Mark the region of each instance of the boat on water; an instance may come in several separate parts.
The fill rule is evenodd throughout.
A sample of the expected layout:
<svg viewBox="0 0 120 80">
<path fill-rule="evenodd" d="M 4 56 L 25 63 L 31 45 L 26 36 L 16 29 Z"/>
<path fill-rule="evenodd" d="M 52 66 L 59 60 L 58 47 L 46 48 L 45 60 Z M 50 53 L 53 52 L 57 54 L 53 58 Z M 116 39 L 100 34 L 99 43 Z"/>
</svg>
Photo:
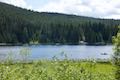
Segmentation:
<svg viewBox="0 0 120 80">
<path fill-rule="evenodd" d="M 101 55 L 108 55 L 108 54 L 104 52 L 105 53 L 101 53 Z"/>
</svg>

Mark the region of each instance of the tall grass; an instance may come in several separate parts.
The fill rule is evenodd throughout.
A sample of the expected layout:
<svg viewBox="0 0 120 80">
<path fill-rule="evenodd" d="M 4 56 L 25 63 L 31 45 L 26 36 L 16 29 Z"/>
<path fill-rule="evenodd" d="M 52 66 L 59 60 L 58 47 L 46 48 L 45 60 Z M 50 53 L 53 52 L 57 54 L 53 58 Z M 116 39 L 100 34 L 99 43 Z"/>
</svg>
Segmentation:
<svg viewBox="0 0 120 80">
<path fill-rule="evenodd" d="M 70 60 L 55 61 L 53 60 L 50 61 L 46 60 L 42 60 L 40 61 L 36 61 L 29 63 L 22 63 L 6 64 L 0 64 L 0 80 L 114 80 L 114 76 L 113 71 L 114 67 L 109 63 L 100 63 L 86 62 Z"/>
</svg>

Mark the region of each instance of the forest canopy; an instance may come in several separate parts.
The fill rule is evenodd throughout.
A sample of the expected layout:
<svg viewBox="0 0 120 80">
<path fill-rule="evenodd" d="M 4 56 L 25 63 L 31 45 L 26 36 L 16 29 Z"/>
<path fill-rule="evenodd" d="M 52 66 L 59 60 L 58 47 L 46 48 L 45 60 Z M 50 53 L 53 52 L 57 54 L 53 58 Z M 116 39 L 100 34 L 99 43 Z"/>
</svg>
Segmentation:
<svg viewBox="0 0 120 80">
<path fill-rule="evenodd" d="M 20 43 L 22 44 L 27 43 L 32 43 L 36 42 L 41 43 L 52 43 L 71 44 L 78 44 L 84 42 L 89 43 L 87 44 L 104 43 L 111 43 L 112 41 L 112 36 L 116 35 L 116 34 L 118 30 L 117 26 L 120 24 L 120 20 L 107 19 L 103 19 L 88 17 L 74 15 L 70 15 L 57 13 L 41 12 L 38 12 L 30 10 L 24 9 L 11 5 L 3 3 L 0 2 L 0 43 L 15 43 L 13 44 Z"/>
</svg>

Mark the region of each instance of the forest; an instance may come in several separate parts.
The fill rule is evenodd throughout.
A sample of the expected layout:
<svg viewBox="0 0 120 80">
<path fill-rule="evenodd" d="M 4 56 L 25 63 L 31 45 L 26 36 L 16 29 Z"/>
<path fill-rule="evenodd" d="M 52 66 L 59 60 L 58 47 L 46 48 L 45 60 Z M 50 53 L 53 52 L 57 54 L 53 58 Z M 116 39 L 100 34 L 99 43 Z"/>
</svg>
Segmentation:
<svg viewBox="0 0 120 80">
<path fill-rule="evenodd" d="M 112 42 L 112 36 L 115 36 L 118 30 L 117 26 L 120 24 L 120 20 L 108 19 L 93 18 L 91 17 L 80 16 L 69 14 L 56 13 L 44 12 L 39 12 L 31 10 L 21 8 L 8 4 L 7 4 L 0 2 L 0 43 L 15 44 L 26 44 L 43 43 L 52 44 L 56 43 L 65 44 L 80 44 L 84 43 L 91 44 L 108 44 Z"/>
</svg>

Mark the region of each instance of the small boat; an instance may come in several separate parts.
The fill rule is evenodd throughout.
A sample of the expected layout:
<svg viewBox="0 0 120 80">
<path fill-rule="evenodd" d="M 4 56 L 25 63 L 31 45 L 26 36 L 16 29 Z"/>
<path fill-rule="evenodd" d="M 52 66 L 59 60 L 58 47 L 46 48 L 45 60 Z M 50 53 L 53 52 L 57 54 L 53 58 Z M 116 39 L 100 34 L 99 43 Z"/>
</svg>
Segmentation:
<svg viewBox="0 0 120 80">
<path fill-rule="evenodd" d="M 101 55 L 109 55 L 106 53 L 101 53 Z"/>
</svg>

